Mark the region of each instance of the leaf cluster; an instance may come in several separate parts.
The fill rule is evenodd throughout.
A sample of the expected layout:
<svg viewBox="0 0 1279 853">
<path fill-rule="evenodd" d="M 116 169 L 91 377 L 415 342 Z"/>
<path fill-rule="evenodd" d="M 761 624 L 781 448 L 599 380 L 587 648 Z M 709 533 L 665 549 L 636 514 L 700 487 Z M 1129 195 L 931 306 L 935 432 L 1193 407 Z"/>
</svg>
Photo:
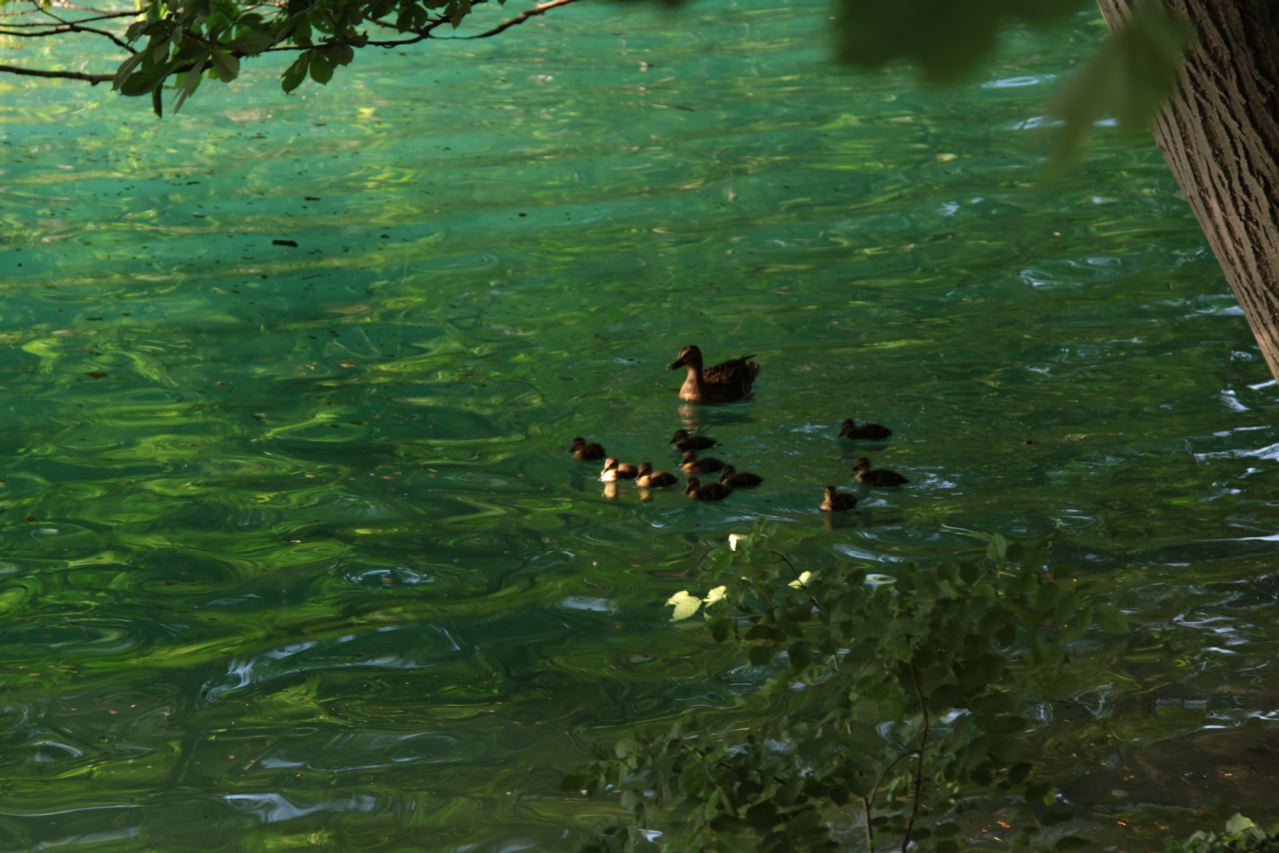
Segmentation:
<svg viewBox="0 0 1279 853">
<path fill-rule="evenodd" d="M 1264 830 L 1248 818 L 1236 813 L 1226 824 L 1222 832 L 1197 831 L 1185 841 L 1175 842 L 1165 848 L 1166 853 L 1279 853 L 1279 824 Z"/>
<path fill-rule="evenodd" d="M 863 833 L 868 850 L 891 838 L 944 851 L 958 849 L 959 824 L 944 818 L 973 791 L 1042 809 L 1056 794 L 1037 780 L 1025 746 L 1035 725 L 1025 713 L 1032 699 L 1049 692 L 1067 668 L 1069 644 L 1093 626 L 1099 612 L 1074 587 L 1040 570 L 1021 568 L 1008 560 L 1008 542 L 992 536 L 987 559 L 936 566 L 903 565 L 887 578 L 843 563 L 801 573 L 784 554 L 756 545 L 753 553 L 723 556 L 725 588 L 704 612 L 712 637 L 739 648 L 763 686 L 757 697 L 768 706 L 744 716 L 727 710 L 676 724 L 658 737 L 624 739 L 592 765 L 587 788 L 616 795 L 634 820 L 628 832 L 613 832 L 616 849 L 642 849 L 659 826 L 664 850 L 833 850 L 849 832 Z M 1127 630 L 1121 613 L 1105 611 L 1112 630 Z"/>
</svg>

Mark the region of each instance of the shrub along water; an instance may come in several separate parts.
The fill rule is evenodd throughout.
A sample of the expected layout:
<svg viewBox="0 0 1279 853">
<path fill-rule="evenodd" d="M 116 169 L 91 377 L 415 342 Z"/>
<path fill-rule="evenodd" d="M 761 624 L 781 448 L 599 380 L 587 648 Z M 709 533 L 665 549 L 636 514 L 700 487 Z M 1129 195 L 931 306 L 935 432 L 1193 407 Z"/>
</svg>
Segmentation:
<svg viewBox="0 0 1279 853">
<path fill-rule="evenodd" d="M 616 796 L 632 819 L 606 829 L 589 846 L 596 850 L 737 850 L 792 851 L 857 847 L 904 850 L 913 843 L 941 851 L 960 848 L 966 812 L 999 810 L 1020 826 L 1013 840 L 1028 844 L 1044 828 L 1071 819 L 1030 755 L 1040 723 L 1029 711 L 1036 703 L 1070 694 L 1073 645 L 1086 637 L 1128 633 L 1125 616 L 1074 581 L 1059 579 L 1032 560 L 1021 560 L 1001 535 L 989 537 L 986 558 L 945 565 L 903 565 L 878 576 L 845 562 L 803 569 L 769 545 L 770 532 L 761 528 L 716 554 L 705 598 L 682 590 L 671 598 L 677 620 L 700 612 L 715 640 L 737 646 L 748 663 L 741 674 L 761 685 L 738 705 L 680 721 L 664 732 L 619 741 L 592 764 L 587 778 L 572 780 L 592 791 Z M 1061 848 L 1087 843 L 1067 835 L 1051 839 Z"/>
</svg>

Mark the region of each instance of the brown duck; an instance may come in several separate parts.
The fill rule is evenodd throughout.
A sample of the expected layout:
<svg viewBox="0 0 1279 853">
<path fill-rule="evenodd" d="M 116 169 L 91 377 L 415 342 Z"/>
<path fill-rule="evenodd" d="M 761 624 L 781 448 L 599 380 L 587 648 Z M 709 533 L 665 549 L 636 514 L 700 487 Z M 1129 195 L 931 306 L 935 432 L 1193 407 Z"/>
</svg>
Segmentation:
<svg viewBox="0 0 1279 853">
<path fill-rule="evenodd" d="M 587 461 L 601 459 L 606 456 L 606 451 L 600 444 L 586 441 L 583 437 L 575 437 L 571 442 L 570 452 L 573 457 L 579 460 Z"/>
<path fill-rule="evenodd" d="M 758 364 L 749 360 L 753 356 L 745 356 L 723 362 L 705 369 L 700 349 L 695 344 L 683 347 L 676 359 L 668 367 L 672 370 L 684 365 L 687 369 L 687 376 L 679 391 L 679 399 L 692 402 L 723 403 L 737 401 L 747 396 L 760 369 Z"/>
<path fill-rule="evenodd" d="M 853 419 L 849 418 L 843 420 L 839 434 L 842 437 L 857 440 L 878 440 L 885 439 L 892 435 L 892 430 L 882 425 L 875 423 L 865 423 L 858 425 Z"/>
<path fill-rule="evenodd" d="M 683 453 L 680 468 L 687 474 L 711 473 L 722 470 L 724 466 L 723 461 L 713 457 L 697 457 L 696 452 L 691 450 Z"/>
<path fill-rule="evenodd" d="M 639 466 L 635 484 L 642 488 L 663 488 L 672 485 L 676 482 L 676 478 L 673 474 L 663 471 L 654 471 L 649 462 L 644 462 Z"/>
<path fill-rule="evenodd" d="M 712 482 L 703 486 L 697 478 L 689 477 L 685 493 L 689 499 L 703 501 L 715 501 L 724 499 L 732 492 L 731 488 L 719 482 Z"/>
<path fill-rule="evenodd" d="M 820 506 L 820 510 L 829 512 L 834 511 L 845 511 L 854 508 L 858 499 L 852 494 L 840 491 L 834 486 L 825 486 L 824 495 Z"/>
<path fill-rule="evenodd" d="M 733 465 L 725 465 L 721 471 L 720 482 L 734 489 L 743 488 L 755 488 L 763 482 L 763 478 L 751 472 L 737 472 Z"/>
<path fill-rule="evenodd" d="M 872 469 L 869 459 L 863 457 L 856 460 L 853 469 L 859 482 L 869 486 L 887 487 L 900 485 L 910 482 L 907 478 L 894 471 L 887 469 Z"/>
<path fill-rule="evenodd" d="M 628 463 L 621 463 L 614 457 L 607 457 L 604 462 L 603 468 L 600 475 L 600 480 L 606 482 L 612 482 L 623 479 L 635 479 L 639 472 L 635 465 Z"/>
<path fill-rule="evenodd" d="M 672 437 L 671 442 L 679 452 L 696 451 L 708 449 L 716 444 L 717 440 L 708 436 L 692 436 L 685 428 L 676 431 Z"/>
</svg>

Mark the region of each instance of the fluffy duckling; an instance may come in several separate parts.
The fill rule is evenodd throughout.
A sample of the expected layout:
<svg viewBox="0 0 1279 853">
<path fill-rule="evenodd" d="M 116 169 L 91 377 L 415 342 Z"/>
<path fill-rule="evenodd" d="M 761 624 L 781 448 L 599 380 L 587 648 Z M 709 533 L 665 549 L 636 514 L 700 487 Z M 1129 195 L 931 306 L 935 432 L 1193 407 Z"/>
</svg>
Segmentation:
<svg viewBox="0 0 1279 853">
<path fill-rule="evenodd" d="M 604 482 L 612 482 L 623 479 L 636 479 L 638 472 L 637 466 L 629 463 L 621 463 L 614 457 L 606 457 L 599 479 Z"/>
<path fill-rule="evenodd" d="M 892 430 L 882 425 L 875 423 L 865 423 L 858 425 L 851 417 L 843 420 L 839 434 L 842 437 L 854 440 L 878 440 L 885 439 L 892 435 Z"/>
<path fill-rule="evenodd" d="M 642 488 L 656 489 L 671 486 L 676 482 L 676 478 L 673 474 L 663 471 L 654 471 L 649 462 L 644 462 L 639 466 L 635 484 Z"/>
<path fill-rule="evenodd" d="M 725 465 L 721 471 L 720 482 L 733 489 L 744 488 L 755 488 L 763 482 L 763 478 L 751 472 L 737 472 L 733 465 Z"/>
<path fill-rule="evenodd" d="M 715 445 L 717 440 L 708 436 L 692 436 L 685 428 L 676 431 L 672 437 L 671 442 L 679 452 L 706 450 Z"/>
<path fill-rule="evenodd" d="M 855 496 L 849 493 L 839 491 L 834 485 L 825 487 L 823 499 L 820 505 L 820 510 L 828 512 L 849 510 L 855 507 L 857 500 Z"/>
<path fill-rule="evenodd" d="M 606 452 L 602 445 L 592 442 L 587 442 L 584 438 L 579 436 L 574 438 L 571 443 L 570 452 L 573 457 L 578 460 L 587 461 L 602 459 L 606 456 Z"/>
<path fill-rule="evenodd" d="M 869 486 L 880 486 L 884 487 L 901 485 L 910 482 L 907 478 L 889 469 L 872 469 L 869 459 L 863 457 L 856 460 L 853 469 L 859 482 Z"/>
<path fill-rule="evenodd" d="M 724 403 L 737 401 L 749 395 L 753 383 L 759 372 L 759 364 L 748 360 L 753 356 L 745 356 L 723 362 L 708 368 L 703 368 L 703 359 L 700 349 L 695 345 L 686 345 L 668 368 L 672 370 L 684 365 L 687 369 L 687 376 L 679 391 L 679 399 L 691 402 Z"/>
<path fill-rule="evenodd" d="M 715 501 L 724 499 L 732 492 L 731 488 L 719 482 L 712 482 L 703 486 L 697 478 L 689 477 L 685 493 L 689 499 L 703 501 Z"/>
<path fill-rule="evenodd" d="M 721 470 L 724 466 L 723 461 L 713 457 L 706 457 L 698 458 L 695 451 L 690 450 L 683 453 L 680 468 L 687 474 L 711 473 Z"/>
</svg>

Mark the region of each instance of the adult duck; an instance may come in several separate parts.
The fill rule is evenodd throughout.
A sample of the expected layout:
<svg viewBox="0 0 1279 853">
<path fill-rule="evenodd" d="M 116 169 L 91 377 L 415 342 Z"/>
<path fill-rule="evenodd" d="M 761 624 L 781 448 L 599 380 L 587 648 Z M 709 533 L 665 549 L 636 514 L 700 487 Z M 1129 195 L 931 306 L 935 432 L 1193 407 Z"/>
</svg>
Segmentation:
<svg viewBox="0 0 1279 853">
<path fill-rule="evenodd" d="M 910 482 L 907 478 L 897 472 L 887 469 L 872 469 L 870 459 L 863 457 L 857 459 L 853 467 L 857 480 L 866 486 L 883 487 L 897 486 Z"/>
<path fill-rule="evenodd" d="M 760 369 L 758 364 L 749 360 L 752 356 L 743 356 L 704 369 L 702 353 L 698 347 L 690 344 L 684 347 L 667 369 L 673 370 L 685 365 L 688 375 L 679 390 L 679 398 L 684 401 L 710 403 L 725 403 L 740 400 L 748 395 Z"/>
</svg>

